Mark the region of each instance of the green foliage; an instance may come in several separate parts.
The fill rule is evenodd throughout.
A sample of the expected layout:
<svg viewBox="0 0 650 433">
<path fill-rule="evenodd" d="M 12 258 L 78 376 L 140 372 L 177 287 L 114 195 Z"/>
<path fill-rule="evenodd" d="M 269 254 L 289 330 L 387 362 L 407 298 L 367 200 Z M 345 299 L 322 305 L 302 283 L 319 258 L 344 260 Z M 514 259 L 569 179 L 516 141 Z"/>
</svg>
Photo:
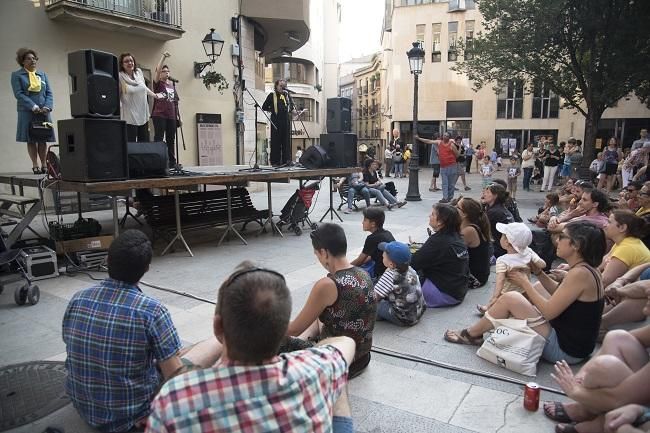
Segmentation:
<svg viewBox="0 0 650 433">
<path fill-rule="evenodd" d="M 516 78 L 524 79 L 527 84 L 527 91 L 531 92 L 533 80 L 542 80 L 563 99 L 564 105 L 580 112 L 588 119 L 587 128 L 597 128 L 597 123 L 605 109 L 612 106 L 621 98 L 640 89 L 648 88 L 650 77 L 650 38 L 647 31 L 650 20 L 650 0 L 478 0 L 479 9 L 484 19 L 484 30 L 477 35 L 471 48 L 472 57 L 458 63 L 453 69 L 467 75 L 477 89 L 496 82 Z M 586 143 L 595 136 L 595 131 L 586 131 Z M 460 43 L 460 55 L 466 48 Z"/>
<path fill-rule="evenodd" d="M 220 94 L 223 94 L 223 90 L 227 89 L 229 86 L 229 84 L 225 77 L 221 74 L 210 69 L 203 77 L 203 82 L 206 88 L 206 89 L 210 90 L 212 86 L 216 87 Z"/>
</svg>

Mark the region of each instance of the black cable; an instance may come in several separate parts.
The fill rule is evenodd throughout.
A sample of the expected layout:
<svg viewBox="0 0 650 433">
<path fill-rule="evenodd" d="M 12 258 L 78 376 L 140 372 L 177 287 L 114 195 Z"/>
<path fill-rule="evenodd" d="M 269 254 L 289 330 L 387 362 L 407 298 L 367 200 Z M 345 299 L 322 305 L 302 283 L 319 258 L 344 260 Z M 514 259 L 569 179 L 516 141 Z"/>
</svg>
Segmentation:
<svg viewBox="0 0 650 433">
<path fill-rule="evenodd" d="M 463 367 L 410 354 L 406 354 L 401 352 L 379 346 L 373 346 L 370 351 L 380 354 L 396 358 L 420 363 L 459 372 L 501 381 L 517 385 L 525 386 L 528 382 L 503 375 L 465 367 Z M 539 388 L 546 391 L 560 395 L 566 395 L 563 391 L 553 388 L 539 385 Z"/>
</svg>

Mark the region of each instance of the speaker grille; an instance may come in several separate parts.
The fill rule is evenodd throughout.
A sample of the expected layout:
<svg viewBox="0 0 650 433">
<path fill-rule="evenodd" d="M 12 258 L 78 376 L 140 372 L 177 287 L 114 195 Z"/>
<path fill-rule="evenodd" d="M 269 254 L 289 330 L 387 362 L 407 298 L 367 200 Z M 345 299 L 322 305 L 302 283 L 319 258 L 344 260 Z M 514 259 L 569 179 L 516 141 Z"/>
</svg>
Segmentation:
<svg viewBox="0 0 650 433">
<path fill-rule="evenodd" d="M 115 111 L 115 107 L 119 105 L 119 100 L 118 89 L 115 85 L 115 81 L 112 76 L 96 74 L 88 77 L 88 88 L 89 94 L 94 96 L 89 98 L 89 111 L 95 115 L 104 116 L 111 116 Z"/>
</svg>

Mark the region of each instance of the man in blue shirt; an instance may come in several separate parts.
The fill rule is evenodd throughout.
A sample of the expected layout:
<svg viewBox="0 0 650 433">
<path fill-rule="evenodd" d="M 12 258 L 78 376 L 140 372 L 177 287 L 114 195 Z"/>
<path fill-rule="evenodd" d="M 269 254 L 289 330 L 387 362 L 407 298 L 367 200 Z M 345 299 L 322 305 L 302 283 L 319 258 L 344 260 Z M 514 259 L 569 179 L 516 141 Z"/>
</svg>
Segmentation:
<svg viewBox="0 0 650 433">
<path fill-rule="evenodd" d="M 190 349 L 182 350 L 180 339 L 166 307 L 158 300 L 142 293 L 137 284 L 148 269 L 152 258 L 152 247 L 147 237 L 138 230 L 128 230 L 112 242 L 108 254 L 108 278 L 94 286 L 76 293 L 70 302 L 64 315 L 62 331 L 67 353 L 66 366 L 68 372 L 66 390 L 79 414 L 87 423 L 103 432 L 125 432 L 143 426 L 150 411 L 150 404 L 164 381 L 192 367 L 208 367 L 216 362 L 221 352 L 221 345 L 215 338 L 199 343 Z"/>
</svg>

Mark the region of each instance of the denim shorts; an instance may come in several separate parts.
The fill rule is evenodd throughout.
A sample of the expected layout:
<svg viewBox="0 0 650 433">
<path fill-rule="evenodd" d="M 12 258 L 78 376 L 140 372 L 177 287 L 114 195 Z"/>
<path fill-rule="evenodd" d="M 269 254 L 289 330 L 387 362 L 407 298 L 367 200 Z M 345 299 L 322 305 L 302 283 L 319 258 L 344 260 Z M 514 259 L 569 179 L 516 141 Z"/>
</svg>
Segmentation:
<svg viewBox="0 0 650 433">
<path fill-rule="evenodd" d="M 353 421 L 351 417 L 337 416 L 333 416 L 332 423 L 332 433 L 354 433 L 354 428 Z"/>
<path fill-rule="evenodd" d="M 557 336 L 555 329 L 551 328 L 550 335 L 545 339 L 547 340 L 542 354 L 542 358 L 547 361 L 551 363 L 557 362 L 561 360 L 565 360 L 569 364 L 576 364 L 581 362 L 586 358 L 577 358 L 567 354 L 561 349 Z"/>
</svg>

